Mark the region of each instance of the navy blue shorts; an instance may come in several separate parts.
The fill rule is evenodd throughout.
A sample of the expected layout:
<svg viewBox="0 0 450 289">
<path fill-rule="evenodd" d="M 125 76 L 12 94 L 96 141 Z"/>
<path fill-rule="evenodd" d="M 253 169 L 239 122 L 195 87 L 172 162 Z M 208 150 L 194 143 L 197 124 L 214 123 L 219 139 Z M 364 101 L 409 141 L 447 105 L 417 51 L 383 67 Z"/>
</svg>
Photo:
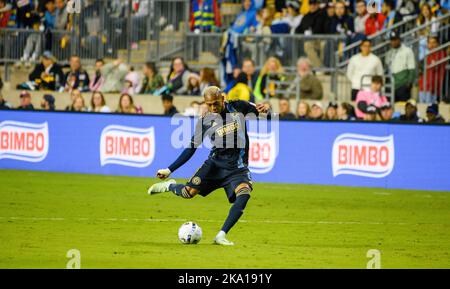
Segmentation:
<svg viewBox="0 0 450 289">
<path fill-rule="evenodd" d="M 224 188 L 230 203 L 234 203 L 236 198 L 235 191 L 240 184 L 245 183 L 252 187 L 251 175 L 249 169 L 245 167 L 231 170 L 222 168 L 214 164 L 214 162 L 208 159 L 195 173 L 190 179 L 186 185 L 192 188 L 199 190 L 199 195 L 205 197 L 218 188 Z"/>
</svg>

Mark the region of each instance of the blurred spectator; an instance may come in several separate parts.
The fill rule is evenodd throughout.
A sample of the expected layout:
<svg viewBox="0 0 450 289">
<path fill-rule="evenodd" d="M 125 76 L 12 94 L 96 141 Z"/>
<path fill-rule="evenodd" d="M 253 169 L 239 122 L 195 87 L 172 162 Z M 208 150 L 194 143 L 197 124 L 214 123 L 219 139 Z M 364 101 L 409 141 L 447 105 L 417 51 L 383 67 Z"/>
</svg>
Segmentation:
<svg viewBox="0 0 450 289">
<path fill-rule="evenodd" d="M 326 34 L 330 32 L 330 20 L 327 15 L 326 12 L 320 9 L 318 0 L 309 0 L 309 11 L 303 18 L 300 25 L 297 27 L 296 32 L 298 34 L 303 34 L 307 36 L 311 35 L 315 35 Z M 323 54 L 323 43 L 319 40 L 310 40 L 304 42 L 304 49 L 308 57 L 311 61 L 315 67 L 321 67 L 323 58 L 318 55 Z"/>
<path fill-rule="evenodd" d="M 425 2 L 420 8 L 420 14 L 416 21 L 417 26 L 425 25 L 427 26 L 418 32 L 419 38 L 419 60 L 422 61 L 425 56 L 427 48 L 427 38 L 430 36 L 438 33 L 439 23 L 438 21 L 430 25 L 426 25 L 428 24 L 436 19 L 433 13 L 429 4 Z"/>
<path fill-rule="evenodd" d="M 191 105 L 185 109 L 184 115 L 187 116 L 191 116 L 196 117 L 200 115 L 200 110 L 201 102 L 197 101 L 193 101 L 189 104 Z"/>
<path fill-rule="evenodd" d="M 217 0 L 192 0 L 191 3 L 190 26 L 191 31 L 197 32 L 211 32 L 216 30 L 221 27 L 221 18 L 219 6 Z"/>
<path fill-rule="evenodd" d="M 448 63 L 448 61 L 441 61 L 446 58 L 446 53 L 444 49 L 429 54 L 426 58 L 426 73 L 422 72 L 419 81 L 419 98 L 420 102 L 425 103 L 432 103 L 439 102 L 441 94 L 442 86 L 444 81 L 445 73 L 445 67 Z M 428 39 L 428 52 L 438 48 L 439 44 L 438 38 L 434 36 L 430 36 Z"/>
<path fill-rule="evenodd" d="M 381 121 L 393 121 L 398 119 L 398 117 L 394 114 L 394 110 L 390 102 L 386 102 L 382 104 L 379 109 L 379 114 Z"/>
<path fill-rule="evenodd" d="M 23 54 L 19 62 L 16 63 L 16 67 L 20 67 L 24 63 L 27 68 L 31 66 L 31 62 L 37 61 L 42 52 L 42 43 L 41 34 L 39 33 L 41 24 L 41 20 L 38 15 L 33 16 L 31 21 L 33 30 L 36 32 L 34 33 L 30 33 L 27 38 L 26 43 Z"/>
<path fill-rule="evenodd" d="M 10 103 L 6 101 L 3 97 L 2 90 L 3 86 L 3 82 L 1 78 L 0 79 L 0 110 L 4 110 L 11 109 L 12 107 Z"/>
<path fill-rule="evenodd" d="M 65 110 L 67 111 L 71 111 L 72 109 L 72 105 L 74 103 L 75 99 L 80 97 L 84 99 L 81 92 L 77 89 L 75 89 L 70 92 L 70 99 L 72 104 L 70 105 L 66 106 Z"/>
<path fill-rule="evenodd" d="M 267 94 L 271 97 L 275 97 L 275 91 L 276 87 L 275 83 L 274 83 L 269 80 L 279 81 L 284 79 L 284 69 L 282 66 L 280 61 L 275 57 L 269 57 L 266 61 L 259 75 L 254 91 L 255 99 L 260 100 L 264 99 Z"/>
<path fill-rule="evenodd" d="M 383 30 L 384 24 L 386 17 L 381 13 L 370 13 L 369 16 L 366 21 L 366 27 L 365 32 L 366 36 L 369 36 Z"/>
<path fill-rule="evenodd" d="M 386 65 L 389 71 L 394 76 L 395 101 L 406 101 L 411 98 L 411 90 L 415 80 L 416 69 L 415 56 L 412 49 L 402 44 L 399 35 L 393 31 L 390 34 L 390 41 L 391 47 L 386 56 Z"/>
<path fill-rule="evenodd" d="M 68 13 L 66 7 L 66 1 L 64 0 L 55 0 L 56 11 L 55 18 L 55 29 L 60 30 L 64 30 L 67 28 L 68 20 Z"/>
<path fill-rule="evenodd" d="M 386 97 L 381 95 L 383 83 L 383 77 L 376 75 L 372 77 L 370 90 L 360 90 L 357 95 L 356 102 L 356 114 L 357 118 L 364 118 L 364 113 L 365 109 L 369 106 L 373 106 L 378 108 L 384 103 L 388 101 Z"/>
<path fill-rule="evenodd" d="M 242 67 L 242 72 L 246 73 L 247 79 L 247 84 L 252 90 L 253 91 L 255 89 L 257 81 L 259 74 L 260 73 L 256 70 L 255 63 L 252 59 L 248 58 L 247 58 L 243 60 Z"/>
<path fill-rule="evenodd" d="M 351 36 L 354 32 L 354 22 L 352 17 L 348 14 L 346 10 L 345 3 L 343 2 L 336 2 L 335 7 L 335 15 L 331 20 L 331 33 L 338 34 L 346 36 Z"/>
<path fill-rule="evenodd" d="M 296 0 L 290 0 L 292 1 L 287 1 L 286 5 L 287 9 L 287 14 L 286 19 L 289 24 L 290 28 L 290 33 L 295 35 L 295 31 L 300 24 L 302 20 L 303 16 L 300 12 L 300 3 Z"/>
<path fill-rule="evenodd" d="M 384 0 L 382 4 L 382 12 L 385 17 L 386 17 L 384 24 L 383 29 L 386 29 L 391 27 L 395 24 L 402 21 L 402 17 L 400 13 L 397 12 L 395 8 L 395 4 L 393 0 Z"/>
<path fill-rule="evenodd" d="M 370 15 L 367 13 L 366 4 L 365 0 L 360 0 L 356 1 L 356 15 L 354 23 L 355 28 L 355 32 L 359 35 L 365 35 L 366 23 L 367 20 Z"/>
<path fill-rule="evenodd" d="M 82 95 L 81 94 L 74 97 L 72 104 L 69 108 L 68 111 L 75 112 L 83 112 L 87 111 L 85 104 L 85 101 Z"/>
<path fill-rule="evenodd" d="M 189 75 L 188 82 L 187 95 L 192 96 L 200 96 L 202 91 L 201 92 L 200 85 L 200 77 L 198 74 L 194 73 L 190 73 Z"/>
<path fill-rule="evenodd" d="M 15 27 L 18 28 L 30 28 L 31 26 L 31 17 L 33 8 L 32 5 L 33 4 L 31 0 L 20 0 L 16 1 L 10 1 L 13 5 L 13 10 L 15 10 Z"/>
<path fill-rule="evenodd" d="M 0 0 L 0 28 L 6 28 L 8 25 L 10 19 L 11 13 L 11 4 L 8 4 L 7 1 L 5 0 Z M 10 6 L 6 6 L 8 5 Z M 7 8 L 9 7 L 9 9 Z"/>
<path fill-rule="evenodd" d="M 161 100 L 162 98 L 162 103 L 164 111 L 164 115 L 167 116 L 172 116 L 178 113 L 178 111 L 174 105 L 173 104 L 173 96 L 170 94 L 163 94 Z"/>
<path fill-rule="evenodd" d="M 279 119 L 282 120 L 289 120 L 296 119 L 296 117 L 291 111 L 290 107 L 290 103 L 288 99 L 284 98 L 280 98 L 279 101 Z"/>
<path fill-rule="evenodd" d="M 337 111 L 339 121 L 340 120 L 351 121 L 355 120 L 355 112 L 354 107 L 350 104 L 346 102 L 344 102 L 339 105 Z"/>
<path fill-rule="evenodd" d="M 106 104 L 106 102 L 103 93 L 99 91 L 94 91 L 96 92 L 93 92 L 90 103 L 89 111 L 92 112 L 108 113 L 112 111 L 110 109 Z"/>
<path fill-rule="evenodd" d="M 34 110 L 34 107 L 31 102 L 31 94 L 27 91 L 22 91 L 20 94 L 20 103 L 19 107 L 16 108 L 19 110 Z"/>
<path fill-rule="evenodd" d="M 167 87 L 171 93 L 172 92 L 177 95 L 182 95 L 186 93 L 188 85 L 188 80 L 190 72 L 183 58 L 179 57 L 174 57 L 172 61 L 169 74 L 167 80 Z"/>
<path fill-rule="evenodd" d="M 438 104 L 435 103 L 428 106 L 426 112 L 427 118 L 426 122 L 429 123 L 445 123 L 445 119 L 439 114 L 439 108 Z"/>
<path fill-rule="evenodd" d="M 243 0 L 242 2 L 243 8 L 241 12 L 237 16 L 231 27 L 231 31 L 240 34 L 247 33 L 251 33 L 255 32 L 255 29 L 258 24 L 256 18 L 256 10 L 254 4 L 252 0 Z"/>
<path fill-rule="evenodd" d="M 102 93 L 119 92 L 122 90 L 125 76 L 127 75 L 128 71 L 127 65 L 123 63 L 122 59 L 118 59 L 110 63 L 104 65 L 101 69 L 101 73 L 104 78 L 103 86 L 102 84 L 100 90 Z"/>
<path fill-rule="evenodd" d="M 311 107 L 311 111 L 309 117 L 309 119 L 316 120 L 321 120 L 324 118 L 324 114 L 322 102 L 317 101 L 313 103 Z"/>
<path fill-rule="evenodd" d="M 139 73 L 135 71 L 133 66 L 130 66 L 127 74 L 125 77 L 124 82 L 124 86 L 122 90 L 122 93 L 126 93 L 132 95 L 133 95 L 140 92 L 141 90 L 141 79 Z"/>
<path fill-rule="evenodd" d="M 159 73 L 154 62 L 147 62 L 144 66 L 143 71 L 144 77 L 141 90 L 140 93 L 143 94 L 152 94 L 157 90 L 163 87 L 164 85 L 164 81 L 162 77 Z"/>
<path fill-rule="evenodd" d="M 228 83 L 227 85 L 223 91 L 224 93 L 228 93 L 236 84 L 236 80 L 238 76 L 242 71 L 239 67 L 236 67 L 233 69 L 232 78 Z M 259 75 L 258 76 L 259 78 Z"/>
<path fill-rule="evenodd" d="M 352 83 L 352 95 L 351 97 L 352 101 L 356 100 L 356 96 L 359 91 L 364 87 L 370 86 L 371 80 L 367 77 L 362 78 L 365 76 L 378 75 L 383 76 L 383 68 L 381 60 L 375 55 L 371 53 L 371 42 L 367 39 L 363 39 L 360 45 L 361 52 L 351 57 L 347 69 L 347 76 Z"/>
<path fill-rule="evenodd" d="M 303 120 L 308 119 L 309 117 L 310 111 L 310 107 L 308 103 L 304 101 L 300 101 L 297 106 L 297 118 Z"/>
<path fill-rule="evenodd" d="M 241 72 L 236 79 L 236 84 L 229 92 L 226 99 L 229 101 L 240 100 L 242 100 L 254 102 L 254 97 L 252 93 L 251 89 L 247 84 L 247 75 L 243 72 Z"/>
<path fill-rule="evenodd" d="M 376 121 L 377 119 L 378 110 L 376 106 L 372 105 L 368 105 L 365 109 L 363 117 L 364 122 L 365 121 Z"/>
<path fill-rule="evenodd" d="M 422 122 L 424 121 L 420 118 L 419 117 L 417 111 L 417 105 L 415 100 L 413 99 L 411 99 L 407 101 L 405 105 L 405 114 L 401 115 L 399 119 L 400 121 L 411 122 Z"/>
<path fill-rule="evenodd" d="M 55 109 L 55 99 L 53 96 L 53 95 L 48 94 L 44 94 L 41 103 L 41 109 L 43 110 L 50 111 L 54 111 Z"/>
<path fill-rule="evenodd" d="M 322 85 L 320 81 L 312 72 L 311 67 L 311 63 L 308 58 L 304 57 L 300 57 L 297 62 L 297 75 L 295 80 L 290 86 L 288 90 L 291 92 L 295 92 L 298 82 L 300 87 L 300 97 L 303 99 L 313 99 L 318 100 L 322 99 L 323 95 L 323 90 Z"/>
<path fill-rule="evenodd" d="M 97 59 L 95 63 L 94 72 L 94 73 L 91 79 L 89 86 L 90 91 L 97 91 L 101 90 L 101 88 L 104 82 L 104 78 L 101 71 L 102 71 L 102 67 L 104 66 L 104 60 L 102 59 Z"/>
<path fill-rule="evenodd" d="M 417 1 L 418 0 L 404 0 L 400 1 L 397 1 L 397 9 L 402 17 L 404 21 L 412 19 L 417 17 L 417 10 L 416 6 L 418 6 Z"/>
<path fill-rule="evenodd" d="M 200 95 L 206 87 L 213 86 L 221 87 L 220 86 L 220 84 L 217 78 L 216 77 L 214 70 L 211 68 L 205 67 L 200 70 Z"/>
<path fill-rule="evenodd" d="M 45 3 L 46 10 L 44 14 L 44 24 L 47 30 L 48 29 L 55 29 L 56 11 L 56 9 L 55 0 L 47 0 L 46 5 Z"/>
<path fill-rule="evenodd" d="M 337 112 L 338 106 L 338 104 L 334 102 L 330 102 L 326 110 L 325 115 L 325 120 L 337 120 L 338 118 Z"/>
<path fill-rule="evenodd" d="M 43 52 L 41 63 L 36 66 L 29 76 L 29 81 L 18 85 L 16 89 L 35 90 L 50 90 L 54 91 L 59 90 L 61 86 L 62 88 L 64 76 L 61 67 L 57 64 L 54 56 L 49 51 Z"/>
<path fill-rule="evenodd" d="M 64 91 L 66 92 L 70 92 L 74 89 L 77 89 L 83 92 L 89 91 L 89 86 L 90 82 L 88 74 L 82 67 L 80 57 L 76 55 L 71 56 L 69 61 L 70 67 L 70 71 L 66 73 L 64 80 L 65 80 Z"/>
<path fill-rule="evenodd" d="M 118 113 L 124 113 L 131 114 L 142 113 L 142 109 L 136 106 L 135 107 L 134 101 L 131 95 L 124 93 L 126 94 L 121 94 L 118 107 L 116 111 Z"/>
</svg>

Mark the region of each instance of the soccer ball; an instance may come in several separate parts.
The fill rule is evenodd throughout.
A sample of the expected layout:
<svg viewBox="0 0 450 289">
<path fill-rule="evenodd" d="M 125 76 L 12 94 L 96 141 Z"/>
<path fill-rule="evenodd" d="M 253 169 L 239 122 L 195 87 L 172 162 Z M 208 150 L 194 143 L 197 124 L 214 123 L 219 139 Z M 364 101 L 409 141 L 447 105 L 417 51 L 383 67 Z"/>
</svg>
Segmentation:
<svg viewBox="0 0 450 289">
<path fill-rule="evenodd" d="M 183 224 L 182 224 L 180 228 L 179 227 L 178 236 L 179 240 L 184 244 L 196 244 L 201 241 L 202 235 L 202 230 L 200 226 L 193 222 L 187 222 Z"/>
</svg>

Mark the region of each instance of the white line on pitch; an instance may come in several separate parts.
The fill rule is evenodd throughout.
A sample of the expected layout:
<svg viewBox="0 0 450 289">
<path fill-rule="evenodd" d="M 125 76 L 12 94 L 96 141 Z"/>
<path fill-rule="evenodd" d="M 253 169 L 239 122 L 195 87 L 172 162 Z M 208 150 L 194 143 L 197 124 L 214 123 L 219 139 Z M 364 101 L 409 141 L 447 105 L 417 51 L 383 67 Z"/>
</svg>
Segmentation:
<svg viewBox="0 0 450 289">
<path fill-rule="evenodd" d="M 392 223 L 386 222 L 369 222 L 347 221 L 306 221 L 284 220 L 241 220 L 238 222 L 245 223 L 280 224 L 314 224 L 337 225 L 388 225 L 386 224 L 395 225 L 415 225 L 411 223 L 397 222 Z M 91 221 L 114 222 L 125 222 L 129 221 L 142 222 L 184 222 L 188 219 L 174 218 L 170 219 L 166 218 L 163 219 L 159 218 L 148 218 L 144 219 L 134 218 L 75 218 L 71 220 L 78 221 Z M 72 219 L 57 217 L 0 217 L 0 220 L 8 220 L 43 221 L 68 221 Z M 221 223 L 224 221 L 218 220 L 196 219 L 197 222 Z"/>
</svg>

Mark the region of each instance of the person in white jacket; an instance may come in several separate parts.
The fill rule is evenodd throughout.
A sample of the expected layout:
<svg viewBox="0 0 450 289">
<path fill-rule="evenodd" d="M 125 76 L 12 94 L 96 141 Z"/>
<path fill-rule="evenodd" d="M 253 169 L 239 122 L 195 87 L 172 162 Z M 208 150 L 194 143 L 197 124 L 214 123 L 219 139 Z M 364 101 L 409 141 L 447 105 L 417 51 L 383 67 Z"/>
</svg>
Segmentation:
<svg viewBox="0 0 450 289">
<path fill-rule="evenodd" d="M 356 100 L 356 96 L 359 91 L 364 88 L 370 88 L 371 81 L 371 77 L 375 75 L 384 76 L 383 66 L 381 60 L 375 55 L 371 53 L 371 43 L 369 39 L 365 39 L 360 43 L 360 48 L 361 52 L 351 57 L 347 69 L 347 76 L 352 84 L 352 95 L 351 97 L 352 101 Z"/>
</svg>

